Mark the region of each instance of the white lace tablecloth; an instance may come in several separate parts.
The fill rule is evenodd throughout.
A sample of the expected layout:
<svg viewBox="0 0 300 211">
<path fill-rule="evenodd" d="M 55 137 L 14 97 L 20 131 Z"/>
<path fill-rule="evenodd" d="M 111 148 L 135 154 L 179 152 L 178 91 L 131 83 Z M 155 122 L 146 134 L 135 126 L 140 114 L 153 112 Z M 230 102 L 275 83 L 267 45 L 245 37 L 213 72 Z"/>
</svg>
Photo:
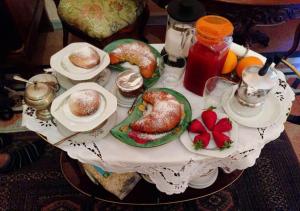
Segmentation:
<svg viewBox="0 0 300 211">
<path fill-rule="evenodd" d="M 226 158 L 218 158 L 199 155 L 190 152 L 183 146 L 179 140 L 175 140 L 167 144 L 153 148 L 138 148 L 127 145 L 116 139 L 110 134 L 101 139 L 97 138 L 102 132 L 100 129 L 88 134 L 80 134 L 61 144 L 58 147 L 67 152 L 69 156 L 82 162 L 102 167 L 106 171 L 121 173 L 122 172 L 137 172 L 148 175 L 159 190 L 168 194 L 183 193 L 188 186 L 189 181 L 195 176 L 203 174 L 214 168 L 221 167 L 224 171 L 228 173 L 238 169 L 244 169 L 253 166 L 261 151 L 265 144 L 279 137 L 284 128 L 284 123 L 290 111 L 292 103 L 295 97 L 293 92 L 287 83 L 283 74 L 278 72 L 279 77 L 278 84 L 272 92 L 278 99 L 283 106 L 284 112 L 280 114 L 279 120 L 271 126 L 263 128 L 250 128 L 239 125 L 238 133 L 238 142 L 236 146 L 236 151 Z M 22 124 L 31 130 L 41 134 L 47 137 L 49 143 L 55 143 L 64 138 L 57 129 L 55 121 L 42 121 L 35 118 L 35 109 L 24 105 Z M 193 113 L 192 119 L 199 116 L 203 105 L 202 98 L 189 92 L 183 86 L 179 86 L 174 89 L 183 94 L 189 101 L 191 105 Z M 126 118 L 128 109 L 120 107 L 118 107 L 117 114 L 117 124 Z M 246 50 L 242 47 L 232 43 L 231 49 L 239 55 L 243 55 Z M 107 90 L 112 90 L 116 73 L 113 73 L 109 82 L 106 86 Z M 255 55 L 265 59 L 262 56 L 250 50 L 247 55 Z M 164 45 L 152 45 L 160 50 Z M 156 87 L 161 87 L 161 82 L 157 82 Z"/>
</svg>

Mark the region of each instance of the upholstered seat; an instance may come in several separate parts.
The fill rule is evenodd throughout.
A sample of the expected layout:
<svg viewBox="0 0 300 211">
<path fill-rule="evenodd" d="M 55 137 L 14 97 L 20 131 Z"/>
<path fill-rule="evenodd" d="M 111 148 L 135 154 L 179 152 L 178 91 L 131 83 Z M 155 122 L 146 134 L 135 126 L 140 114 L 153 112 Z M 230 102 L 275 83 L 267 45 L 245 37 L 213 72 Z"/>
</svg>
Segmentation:
<svg viewBox="0 0 300 211">
<path fill-rule="evenodd" d="M 142 12 L 146 3 L 142 0 L 60 0 L 58 7 L 58 13 L 63 22 L 64 22 L 86 34 L 90 37 L 99 40 L 109 37 L 115 33 L 129 25 L 134 23 Z"/>
</svg>

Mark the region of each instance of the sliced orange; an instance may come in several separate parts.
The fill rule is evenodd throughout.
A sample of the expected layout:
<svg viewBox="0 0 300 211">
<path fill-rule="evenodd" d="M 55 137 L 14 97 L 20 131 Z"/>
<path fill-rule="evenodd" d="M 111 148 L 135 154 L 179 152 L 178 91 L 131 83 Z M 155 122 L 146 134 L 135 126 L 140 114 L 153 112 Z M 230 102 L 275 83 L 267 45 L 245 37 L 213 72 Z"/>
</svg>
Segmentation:
<svg viewBox="0 0 300 211">
<path fill-rule="evenodd" d="M 221 73 L 223 74 L 227 74 L 233 71 L 237 64 L 237 57 L 236 55 L 233 51 L 229 50 Z"/>
<path fill-rule="evenodd" d="M 241 59 L 238 63 L 236 67 L 236 72 L 237 74 L 241 79 L 243 71 L 247 68 L 251 66 L 257 66 L 255 65 L 262 66 L 263 66 L 263 62 L 258 58 L 253 56 L 247 56 L 249 57 L 245 57 Z"/>
</svg>

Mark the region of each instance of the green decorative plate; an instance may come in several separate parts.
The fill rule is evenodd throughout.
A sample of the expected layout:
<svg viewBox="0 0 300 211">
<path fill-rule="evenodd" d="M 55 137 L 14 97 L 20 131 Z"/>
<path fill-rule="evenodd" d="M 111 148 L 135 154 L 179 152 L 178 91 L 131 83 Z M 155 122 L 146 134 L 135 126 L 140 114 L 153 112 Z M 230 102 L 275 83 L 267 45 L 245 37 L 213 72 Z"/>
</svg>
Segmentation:
<svg viewBox="0 0 300 211">
<path fill-rule="evenodd" d="M 159 80 L 160 76 L 160 70 L 163 69 L 163 60 L 160 54 L 156 49 L 149 45 L 145 43 L 145 44 L 149 46 L 152 52 L 156 58 L 157 63 L 157 67 L 152 77 L 150 78 L 144 78 L 144 85 L 146 89 L 151 87 Z M 120 45 L 137 41 L 141 42 L 143 42 L 138 40 L 132 39 L 119 39 L 121 40 L 117 40 L 107 45 L 103 50 L 109 53 L 115 49 Z M 123 71 L 127 69 L 121 65 L 123 64 L 121 63 L 119 64 L 109 65 L 109 68 L 112 70 L 119 71 Z"/>
<path fill-rule="evenodd" d="M 185 114 L 178 126 L 173 129 L 164 136 L 154 140 L 147 142 L 143 144 L 142 143 L 138 143 L 133 139 L 128 136 L 128 134 L 131 130 L 129 124 L 141 118 L 143 114 L 141 110 L 141 106 L 144 106 L 143 102 L 142 95 L 138 97 L 138 98 L 132 112 L 130 113 L 128 117 L 116 126 L 111 130 L 111 134 L 118 139 L 126 144 L 138 147 L 149 148 L 159 146 L 167 143 L 177 138 L 186 130 L 191 119 L 192 114 L 191 107 L 187 99 L 181 94 L 171 89 L 165 88 L 153 88 L 148 91 L 164 91 L 174 96 L 184 107 L 184 112 Z"/>
</svg>

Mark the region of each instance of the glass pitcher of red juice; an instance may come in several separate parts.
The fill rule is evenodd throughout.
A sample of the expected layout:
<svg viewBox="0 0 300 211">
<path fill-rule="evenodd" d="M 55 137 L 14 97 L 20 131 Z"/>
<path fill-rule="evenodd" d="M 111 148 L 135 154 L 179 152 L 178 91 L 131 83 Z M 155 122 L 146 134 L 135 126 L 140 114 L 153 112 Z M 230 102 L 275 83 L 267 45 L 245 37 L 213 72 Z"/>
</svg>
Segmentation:
<svg viewBox="0 0 300 211">
<path fill-rule="evenodd" d="M 190 48 L 187 60 L 187 64 L 184 79 L 184 84 L 185 88 L 198 95 L 203 95 L 203 91 L 206 81 L 210 78 L 221 74 L 221 71 L 228 53 L 229 47 L 232 41 L 233 26 L 231 22 L 225 18 L 219 16 L 209 15 L 201 18 L 197 21 L 195 26 L 196 30 L 196 41 Z"/>
</svg>

